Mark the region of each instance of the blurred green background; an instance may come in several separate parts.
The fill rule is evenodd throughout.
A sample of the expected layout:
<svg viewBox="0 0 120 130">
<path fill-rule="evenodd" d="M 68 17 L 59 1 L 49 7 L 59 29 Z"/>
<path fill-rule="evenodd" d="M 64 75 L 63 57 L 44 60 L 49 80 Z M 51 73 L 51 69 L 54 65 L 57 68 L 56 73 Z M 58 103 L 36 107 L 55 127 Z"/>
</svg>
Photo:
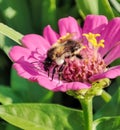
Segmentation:
<svg viewBox="0 0 120 130">
<path fill-rule="evenodd" d="M 120 15 L 120 0 L 84 0 L 0 0 L 0 22 L 1 22 L 14 29 L 24 35 L 30 33 L 36 33 L 42 35 L 43 28 L 47 25 L 49 24 L 53 27 L 52 28 L 58 31 L 57 23 L 60 18 L 68 16 L 72 16 L 76 18 L 81 25 L 83 24 L 86 14 L 101 14 L 106 16 L 109 20 L 115 17 L 119 17 Z M 58 103 L 67 106 L 76 108 L 80 108 L 80 107 L 77 101 L 71 97 L 59 92 L 58 93 L 54 93 L 47 90 L 41 87 L 35 83 L 31 83 L 28 81 L 19 77 L 16 73 L 12 68 L 12 63 L 8 57 L 8 53 L 10 48 L 17 43 L 16 43 L 5 36 L 1 34 L 0 35 L 0 103 L 3 104 L 7 104 L 23 102 L 31 102 Z M 0 123 L 0 130 L 17 130 L 18 128 L 12 126 L 1 120 Z M 112 85 L 110 85 L 115 87 L 110 87 L 108 91 L 111 93 L 114 93 L 117 87 L 120 82 L 119 79 L 115 79 L 117 80 L 113 80 Z M 95 99 L 94 104 L 99 100 L 99 104 L 95 109 L 95 110 L 102 106 L 103 102 L 99 99 Z M 112 64 L 120 64 L 119 59 Z"/>
</svg>

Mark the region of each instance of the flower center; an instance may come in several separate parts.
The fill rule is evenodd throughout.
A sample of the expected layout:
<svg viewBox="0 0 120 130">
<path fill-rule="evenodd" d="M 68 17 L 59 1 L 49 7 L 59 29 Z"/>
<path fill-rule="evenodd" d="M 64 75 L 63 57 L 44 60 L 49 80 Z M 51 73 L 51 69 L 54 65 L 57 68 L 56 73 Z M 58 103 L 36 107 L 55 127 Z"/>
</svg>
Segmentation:
<svg viewBox="0 0 120 130">
<path fill-rule="evenodd" d="M 47 57 L 45 60 L 44 67 L 45 71 L 51 72 L 52 74 L 52 78 L 54 78 L 54 75 L 57 75 L 60 80 L 64 80 L 68 82 L 76 82 L 74 81 L 81 82 L 90 82 L 89 79 L 92 75 L 101 73 L 105 71 L 106 70 L 106 66 L 103 59 L 102 58 L 99 53 L 98 50 L 99 47 L 104 47 L 104 40 L 102 39 L 98 41 L 97 38 L 98 36 L 99 38 L 100 34 L 92 34 L 94 33 L 83 34 L 83 36 L 87 41 L 88 44 L 85 47 L 84 42 L 84 40 L 74 40 L 74 34 L 71 34 L 67 33 L 66 35 L 61 37 L 51 48 L 52 49 L 48 50 Z"/>
</svg>

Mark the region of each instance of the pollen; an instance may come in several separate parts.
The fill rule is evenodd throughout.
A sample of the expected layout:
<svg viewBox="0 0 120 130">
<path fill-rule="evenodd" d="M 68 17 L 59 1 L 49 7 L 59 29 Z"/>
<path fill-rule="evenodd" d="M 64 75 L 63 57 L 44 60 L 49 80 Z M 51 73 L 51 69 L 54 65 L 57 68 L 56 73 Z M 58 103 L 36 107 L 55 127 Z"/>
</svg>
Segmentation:
<svg viewBox="0 0 120 130">
<path fill-rule="evenodd" d="M 72 39 L 73 35 L 74 34 L 66 33 L 66 35 L 60 37 L 57 41 L 57 43 L 63 43 L 68 40 L 71 39 Z"/>
</svg>

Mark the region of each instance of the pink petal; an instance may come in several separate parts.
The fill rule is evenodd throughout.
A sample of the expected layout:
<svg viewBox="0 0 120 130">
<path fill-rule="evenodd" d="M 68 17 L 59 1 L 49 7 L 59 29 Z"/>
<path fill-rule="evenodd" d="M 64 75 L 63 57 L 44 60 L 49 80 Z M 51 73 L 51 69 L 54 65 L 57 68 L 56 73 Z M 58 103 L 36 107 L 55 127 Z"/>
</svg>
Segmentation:
<svg viewBox="0 0 120 130">
<path fill-rule="evenodd" d="M 108 78 L 113 79 L 119 76 L 120 76 L 120 66 L 114 66 L 116 67 L 112 67 L 105 72 L 104 73 L 95 75 L 90 78 L 91 81 L 94 81 L 99 79 Z"/>
<path fill-rule="evenodd" d="M 59 37 L 59 35 L 52 29 L 50 25 L 49 25 L 45 27 L 43 33 L 44 38 L 49 41 L 49 42 L 51 45 L 57 41 Z"/>
<path fill-rule="evenodd" d="M 79 82 L 71 82 L 67 83 L 63 83 L 63 85 L 59 86 L 54 89 L 54 91 L 60 91 L 65 92 L 69 90 L 78 90 L 88 88 L 92 87 L 91 86 L 90 84 L 87 84 Z"/>
<path fill-rule="evenodd" d="M 120 31 L 120 18 L 115 18 L 111 20 L 108 24 L 105 29 L 101 34 L 101 38 L 105 40 L 105 47 L 104 48 L 100 48 L 99 52 L 101 53 L 101 56 L 104 56 L 111 48 L 115 46 L 115 43 L 116 45 L 119 40 L 120 42 L 120 33 L 119 35 Z"/>
<path fill-rule="evenodd" d="M 76 38 L 80 38 L 81 36 L 82 30 L 75 19 L 74 18 L 69 16 L 70 17 L 60 19 L 58 22 L 60 34 L 62 36 L 67 34 L 65 33 L 71 33 L 75 34 Z"/>
<path fill-rule="evenodd" d="M 26 48 L 19 46 L 15 46 L 13 47 L 12 48 L 9 53 L 10 58 L 15 62 L 19 60 L 20 58 L 24 56 L 24 57 L 28 58 L 31 52 L 29 52 L 31 51 Z"/>
<path fill-rule="evenodd" d="M 87 17 L 86 17 L 83 29 L 83 33 L 90 33 L 88 32 L 96 33 L 100 33 L 101 31 L 101 29 L 102 31 L 108 22 L 107 18 L 106 17 L 101 15 L 102 16 L 98 15 L 87 15 Z"/>
<path fill-rule="evenodd" d="M 107 65 L 108 65 L 114 61 L 115 60 L 119 58 L 120 58 L 120 40 L 119 42 L 108 54 L 104 59 L 104 60 L 106 64 Z"/>
<path fill-rule="evenodd" d="M 36 71 L 33 65 L 28 62 L 23 60 L 23 58 L 21 58 L 18 62 L 13 64 L 13 66 L 17 71 L 18 75 L 24 78 L 31 80 L 35 80 L 37 76 L 39 76 L 38 72 Z"/>
<path fill-rule="evenodd" d="M 27 34 L 29 35 L 25 35 L 22 39 L 23 40 L 21 40 L 24 46 L 28 48 L 32 51 L 36 50 L 38 47 L 41 51 L 41 53 L 46 53 L 46 52 L 50 47 L 50 43 L 45 39 L 41 36 L 36 34 Z"/>
<path fill-rule="evenodd" d="M 43 76 L 39 76 L 38 81 L 39 84 L 50 90 L 55 91 L 60 91 L 65 92 L 69 90 L 77 90 L 85 88 L 89 88 L 90 86 L 90 84 L 86 84 L 78 82 L 64 83 L 63 82 L 56 79 L 51 80 L 47 77 Z"/>
<path fill-rule="evenodd" d="M 57 79 L 52 79 L 54 80 L 49 79 L 47 75 L 45 76 L 39 76 L 39 78 L 37 80 L 40 85 L 49 90 L 55 91 L 54 90 L 59 82 Z"/>
</svg>

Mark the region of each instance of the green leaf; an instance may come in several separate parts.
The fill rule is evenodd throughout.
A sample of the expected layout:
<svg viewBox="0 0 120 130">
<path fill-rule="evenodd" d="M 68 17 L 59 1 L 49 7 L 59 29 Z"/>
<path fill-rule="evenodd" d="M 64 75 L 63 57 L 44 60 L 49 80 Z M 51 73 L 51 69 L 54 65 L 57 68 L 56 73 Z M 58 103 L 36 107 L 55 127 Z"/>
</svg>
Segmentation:
<svg viewBox="0 0 120 130">
<path fill-rule="evenodd" d="M 72 16 L 76 18 L 79 18 L 79 13 L 78 13 L 76 5 L 74 1 L 67 0 L 63 0 L 62 2 L 59 0 L 60 1 L 56 0 L 56 2 L 57 8 L 56 6 L 57 19 L 68 16 Z"/>
<path fill-rule="evenodd" d="M 0 103 L 4 104 L 5 105 L 13 103 L 12 102 L 11 98 L 7 97 L 2 94 L 0 94 Z"/>
<path fill-rule="evenodd" d="M 5 121 L 1 120 L 0 123 L 0 130 L 6 130 L 6 125 Z"/>
<path fill-rule="evenodd" d="M 0 102 L 5 105 L 8 104 L 19 102 L 21 102 L 21 99 L 18 97 L 17 96 L 13 90 L 9 87 L 8 86 L 4 86 L 0 85 Z"/>
<path fill-rule="evenodd" d="M 95 1 L 87 0 L 76 0 L 76 2 L 78 9 L 79 12 L 82 17 L 85 18 L 86 15 L 91 14 L 97 14 L 101 15 L 99 14 L 107 16 L 109 20 L 110 19 L 114 17 L 114 16 L 113 12 L 108 1 L 109 0 L 93 0 Z"/>
<path fill-rule="evenodd" d="M 53 96 L 53 92 L 46 89 L 37 84 L 38 83 L 31 82 L 23 78 L 22 78 L 19 76 L 18 75 L 14 69 L 12 69 L 11 74 L 11 86 L 12 88 L 21 99 L 25 102 L 51 102 Z"/>
<path fill-rule="evenodd" d="M 120 2 L 116 0 L 109 0 L 112 6 L 116 11 L 117 12 L 120 14 Z"/>
<path fill-rule="evenodd" d="M 95 119 L 98 118 L 106 116 L 115 116 L 120 115 L 120 87 L 116 93 L 115 93 L 110 102 L 109 102 L 105 105 L 97 112 L 95 113 L 94 117 Z"/>
<path fill-rule="evenodd" d="M 53 27 L 56 28 L 57 23 L 56 14 L 56 0 L 30 0 L 31 5 L 32 17 L 35 30 L 37 30 L 38 33 L 42 33 L 43 28 L 47 25 L 49 24 Z"/>
<path fill-rule="evenodd" d="M 0 0 L 0 10 L 4 20 L 4 23 L 20 32 L 25 34 L 28 33 L 33 32 L 32 25 L 31 15 L 30 12 L 27 1 L 26 0 L 22 0 L 19 2 L 15 0 L 11 1 L 12 0 L 7 1 L 9 0 Z"/>
<path fill-rule="evenodd" d="M 0 117 L 10 123 L 16 126 L 26 130 L 83 130 L 83 115 L 82 111 L 77 110 L 64 107 L 59 105 L 49 104 L 16 104 L 12 105 L 0 106 Z"/>
<path fill-rule="evenodd" d="M 120 116 L 116 116 L 114 117 L 104 117 L 94 121 L 94 125 L 93 123 L 94 129 L 92 130 L 120 130 Z"/>
<path fill-rule="evenodd" d="M 20 40 L 23 36 L 23 35 L 13 29 L 2 23 L 0 23 L 0 33 L 7 37 L 11 39 L 19 44 L 21 44 L 20 41 Z"/>
<path fill-rule="evenodd" d="M 120 59 L 117 59 L 109 65 L 113 66 L 116 66 L 120 64 Z"/>
<path fill-rule="evenodd" d="M 21 130 L 21 129 L 17 127 L 7 123 L 6 125 L 6 129 L 1 129 L 4 130 Z"/>
<path fill-rule="evenodd" d="M 8 55 L 9 52 L 12 46 L 16 45 L 15 44 L 14 42 L 19 43 L 17 44 L 21 44 L 20 41 L 23 36 L 23 35 L 13 29 L 2 23 L 0 23 L 0 47 L 3 51 L 4 49 L 4 52 Z"/>
</svg>

